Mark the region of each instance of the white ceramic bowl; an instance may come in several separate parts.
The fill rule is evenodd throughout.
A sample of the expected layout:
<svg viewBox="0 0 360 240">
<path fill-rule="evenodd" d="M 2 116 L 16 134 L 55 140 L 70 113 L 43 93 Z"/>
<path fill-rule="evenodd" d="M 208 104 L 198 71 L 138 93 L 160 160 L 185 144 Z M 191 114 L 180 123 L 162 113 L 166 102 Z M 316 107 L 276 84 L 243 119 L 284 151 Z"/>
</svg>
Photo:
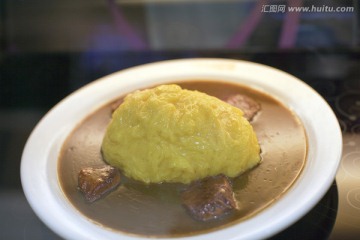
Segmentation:
<svg viewBox="0 0 360 240">
<path fill-rule="evenodd" d="M 327 103 L 311 88 L 300 80 L 286 73 L 270 67 L 254 63 L 244 61 L 220 59 L 187 59 L 183 60 L 174 60 L 148 64 L 121 71 L 102 78 L 87 85 L 70 95 L 54 107 L 37 125 L 30 136 L 23 152 L 21 166 L 21 179 L 25 194 L 32 208 L 42 221 L 55 232 L 66 239 L 117 239 L 126 240 L 139 238 L 106 229 L 95 224 L 83 217 L 65 198 L 59 183 L 57 173 L 57 162 L 60 149 L 65 139 L 75 126 L 93 111 L 121 95 L 143 87 L 185 79 L 217 79 L 245 84 L 251 87 L 270 94 L 282 102 L 298 115 L 306 130 L 309 147 L 306 166 L 299 178 L 286 194 L 269 207 L 248 220 L 221 230 L 205 234 L 182 238 L 187 240 L 214 239 L 262 239 L 273 235 L 286 228 L 304 215 L 320 200 L 329 188 L 333 181 L 341 158 L 342 142 L 341 132 L 336 118 Z"/>
</svg>

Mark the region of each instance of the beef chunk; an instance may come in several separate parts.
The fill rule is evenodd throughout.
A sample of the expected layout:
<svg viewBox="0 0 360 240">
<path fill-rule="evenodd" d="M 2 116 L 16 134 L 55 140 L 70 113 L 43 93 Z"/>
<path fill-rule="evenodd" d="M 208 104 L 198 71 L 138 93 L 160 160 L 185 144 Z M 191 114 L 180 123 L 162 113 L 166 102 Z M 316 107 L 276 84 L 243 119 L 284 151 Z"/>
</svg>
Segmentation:
<svg viewBox="0 0 360 240">
<path fill-rule="evenodd" d="M 78 186 L 80 190 L 84 195 L 86 200 L 89 202 L 93 202 L 109 192 L 117 187 L 120 183 L 120 174 L 119 170 L 113 167 L 106 165 L 107 166 L 97 168 L 89 167 L 85 168 L 81 170 L 78 176 Z"/>
<path fill-rule="evenodd" d="M 253 99 L 245 95 L 237 94 L 232 96 L 231 96 L 225 101 L 228 103 L 240 109 L 244 112 L 244 117 L 249 121 L 251 121 L 253 118 L 261 108 L 260 104 L 258 103 Z"/>
<path fill-rule="evenodd" d="M 181 193 L 182 202 L 184 206 L 194 219 L 201 221 L 206 221 L 219 218 L 237 208 L 237 204 L 234 195 L 231 184 L 229 180 L 225 175 L 219 175 L 214 177 L 208 177 L 204 179 L 191 183 L 189 187 Z"/>
</svg>

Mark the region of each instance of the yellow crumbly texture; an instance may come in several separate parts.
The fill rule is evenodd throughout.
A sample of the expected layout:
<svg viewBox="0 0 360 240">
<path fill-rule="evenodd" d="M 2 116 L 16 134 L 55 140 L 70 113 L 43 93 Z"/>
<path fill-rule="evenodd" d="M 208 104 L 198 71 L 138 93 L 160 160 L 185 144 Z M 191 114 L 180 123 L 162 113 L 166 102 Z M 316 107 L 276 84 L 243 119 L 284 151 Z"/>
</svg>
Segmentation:
<svg viewBox="0 0 360 240">
<path fill-rule="evenodd" d="M 126 96 L 123 103 L 119 106 L 113 114 L 112 120 L 108 127 L 102 143 L 102 151 L 105 159 L 109 164 L 121 169 L 126 176 L 146 183 L 177 182 L 186 183 L 209 176 L 224 174 L 230 177 L 234 177 L 258 164 L 260 160 L 260 148 L 253 128 L 243 116 L 242 111 L 216 98 L 200 92 L 182 89 L 177 85 L 162 85 L 154 88 L 135 92 Z"/>
</svg>

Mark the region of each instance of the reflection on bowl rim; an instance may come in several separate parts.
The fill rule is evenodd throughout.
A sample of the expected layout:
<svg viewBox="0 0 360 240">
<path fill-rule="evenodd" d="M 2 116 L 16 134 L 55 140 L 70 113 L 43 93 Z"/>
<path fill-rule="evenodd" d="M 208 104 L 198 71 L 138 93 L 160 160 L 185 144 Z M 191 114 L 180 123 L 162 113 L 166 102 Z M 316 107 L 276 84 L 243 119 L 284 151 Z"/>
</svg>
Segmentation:
<svg viewBox="0 0 360 240">
<path fill-rule="evenodd" d="M 298 115 L 304 125 L 308 138 L 309 149 L 306 164 L 302 173 L 299 178 L 286 194 L 269 207 L 250 219 L 221 230 L 183 238 L 195 240 L 206 239 L 255 239 L 270 237 L 289 226 L 308 212 L 321 199 L 333 182 L 340 161 L 342 148 L 342 138 L 340 128 L 334 113 L 324 99 L 311 88 L 300 80 L 282 71 L 260 64 L 245 61 L 225 59 L 185 59 L 159 62 L 135 67 L 106 76 L 83 87 L 64 99 L 45 115 L 32 132 L 24 148 L 21 165 L 21 179 L 26 198 L 40 219 L 59 235 L 67 239 L 123 239 L 146 238 L 139 236 L 133 236 L 116 232 L 97 225 L 78 212 L 68 201 L 62 192 L 57 176 L 57 161 L 61 146 L 67 136 L 76 125 L 89 114 L 117 97 L 137 89 L 164 83 L 182 80 L 221 80 L 243 84 L 274 96 Z"/>
</svg>

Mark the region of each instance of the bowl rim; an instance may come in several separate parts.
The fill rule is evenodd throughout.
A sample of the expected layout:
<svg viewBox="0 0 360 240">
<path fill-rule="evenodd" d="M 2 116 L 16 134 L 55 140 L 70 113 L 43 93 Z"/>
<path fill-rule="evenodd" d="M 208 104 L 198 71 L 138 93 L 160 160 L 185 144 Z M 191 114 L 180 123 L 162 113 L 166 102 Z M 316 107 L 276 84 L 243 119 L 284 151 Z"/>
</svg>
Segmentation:
<svg viewBox="0 0 360 240">
<path fill-rule="evenodd" d="M 299 79 L 278 69 L 257 63 L 240 60 L 213 58 L 194 58 L 169 60 L 146 64 L 119 71 L 96 80 L 75 91 L 57 104 L 40 120 L 28 138 L 23 151 L 21 162 L 21 181 L 25 195 L 30 205 L 40 219 L 57 234 L 67 239 L 146 239 L 146 237 L 124 234 L 107 229 L 96 224 L 79 213 L 67 200 L 63 194 L 57 180 L 57 158 L 62 144 L 66 137 L 76 125 L 89 114 L 117 97 L 137 89 L 154 85 L 182 80 L 222 80 L 230 82 L 240 83 L 272 95 L 284 104 L 298 116 L 303 123 L 308 139 L 309 150 L 305 166 L 299 178 L 284 195 L 269 207 L 247 220 L 213 232 L 180 238 L 185 240 L 216 239 L 256 239 L 269 237 L 285 229 L 303 216 L 317 204 L 329 188 L 333 182 L 340 163 L 342 151 L 342 135 L 338 121 L 330 106 L 315 90 Z"/>
</svg>

